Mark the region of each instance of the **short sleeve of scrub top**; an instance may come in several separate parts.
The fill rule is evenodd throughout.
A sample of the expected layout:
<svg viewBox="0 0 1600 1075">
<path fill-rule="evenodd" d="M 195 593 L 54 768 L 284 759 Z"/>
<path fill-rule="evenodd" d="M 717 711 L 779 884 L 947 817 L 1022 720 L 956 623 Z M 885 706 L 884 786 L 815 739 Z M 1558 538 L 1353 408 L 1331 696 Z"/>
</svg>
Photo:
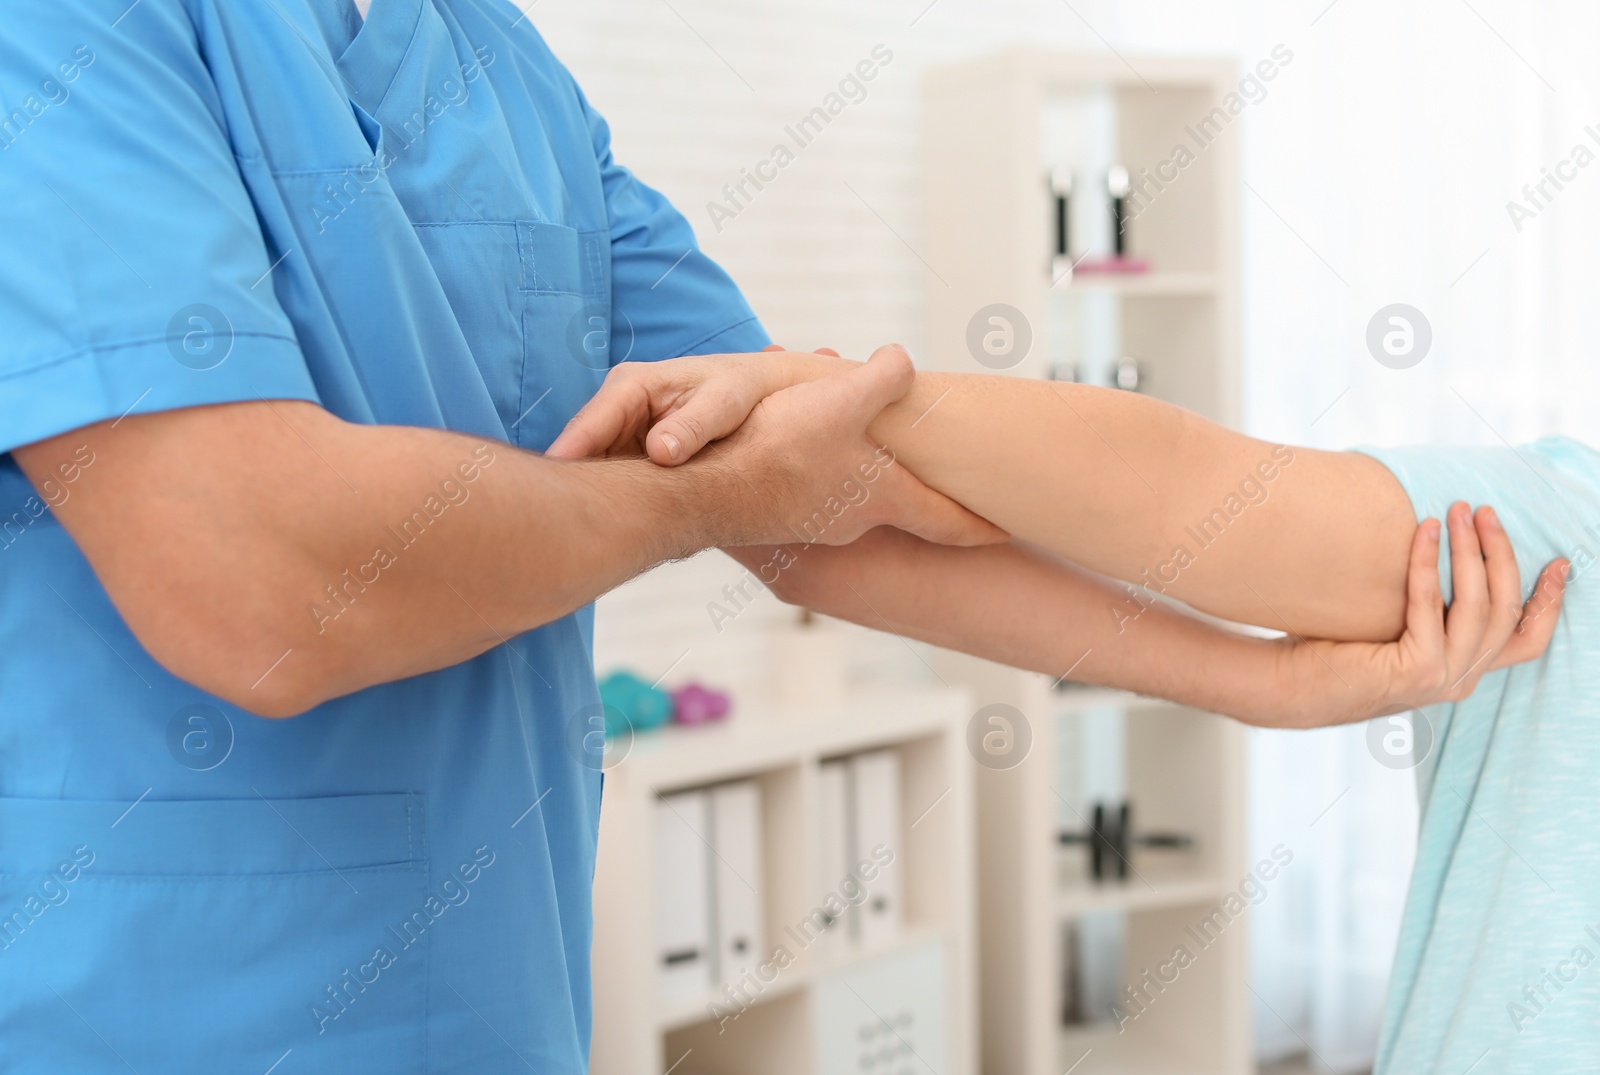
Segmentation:
<svg viewBox="0 0 1600 1075">
<path fill-rule="evenodd" d="M 346 0 L 18 0 L 0 37 L 0 452 L 127 414 L 258 399 L 312 400 L 346 421 L 450 429 L 471 438 L 480 469 L 518 449 L 542 451 L 618 362 L 761 348 L 769 341 L 747 302 L 668 201 L 613 160 L 608 129 L 521 11 L 502 0 L 376 0 L 365 22 Z M 0 454 L 0 1071 L 346 1071 L 582 1074 L 589 1054 L 591 910 L 603 762 L 590 748 L 599 707 L 592 661 L 593 610 L 584 608 L 457 665 L 340 697 L 293 720 L 263 721 L 172 676 L 143 650 L 50 507 L 94 480 L 94 460 L 84 456 L 39 491 Z M 373 557 L 353 564 L 306 613 L 333 632 L 432 529 L 469 525 L 472 484 L 456 483 L 373 537 Z"/>
<path fill-rule="evenodd" d="M 0 451 L 124 414 L 262 398 L 317 399 L 294 332 L 266 279 L 272 260 L 229 144 L 218 96 L 181 9 L 164 4 L 111 28 L 104 17 L 110 6 L 71 2 L 30 5 L 0 39 L 0 68 L 6 113 L 0 133 L 0 204 L 7 207 L 0 236 Z"/>
</svg>

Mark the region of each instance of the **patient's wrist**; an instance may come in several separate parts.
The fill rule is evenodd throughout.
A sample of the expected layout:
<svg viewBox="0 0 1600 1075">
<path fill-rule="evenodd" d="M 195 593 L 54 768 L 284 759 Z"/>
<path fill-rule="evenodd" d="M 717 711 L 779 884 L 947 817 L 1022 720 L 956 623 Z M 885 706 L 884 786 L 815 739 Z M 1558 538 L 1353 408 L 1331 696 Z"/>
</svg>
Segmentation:
<svg viewBox="0 0 1600 1075">
<path fill-rule="evenodd" d="M 1384 646 L 1364 643 L 1336 643 L 1287 637 L 1275 641 L 1278 649 L 1276 694 L 1285 702 L 1283 727 L 1310 728 L 1327 726 L 1365 719 L 1381 711 L 1394 692 Z"/>
</svg>

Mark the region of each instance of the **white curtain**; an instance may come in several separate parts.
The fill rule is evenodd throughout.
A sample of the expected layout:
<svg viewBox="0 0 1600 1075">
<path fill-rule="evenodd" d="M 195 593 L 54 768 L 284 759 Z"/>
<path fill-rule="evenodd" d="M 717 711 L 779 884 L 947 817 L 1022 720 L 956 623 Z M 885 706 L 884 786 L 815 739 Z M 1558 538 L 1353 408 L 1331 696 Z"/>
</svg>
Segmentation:
<svg viewBox="0 0 1600 1075">
<path fill-rule="evenodd" d="M 1235 53 L 1248 64 L 1282 40 L 1296 53 L 1267 100 L 1247 113 L 1243 143 L 1246 415 L 1251 433 L 1325 448 L 1418 442 L 1512 444 L 1557 432 L 1600 441 L 1600 369 L 1592 345 L 1600 217 L 1600 159 L 1579 168 L 1578 145 L 1600 156 L 1600 72 L 1589 53 L 1600 22 L 1595 4 L 1460 0 L 1379 4 L 1358 0 L 1239 4 Z M 1356 1071 L 1370 1065 L 1415 837 L 1416 814 L 1413 775 L 1378 764 L 1360 726 L 1311 734 L 1257 733 L 1251 737 L 1252 858 L 1283 842 L 1296 861 L 1254 916 L 1252 968 L 1259 1048 L 1264 1058 L 1310 1050 L 1319 1070 Z M 1363 344 L 1369 318 L 1391 302 L 1422 309 L 1433 329 L 1432 352 L 1415 368 L 1400 372 L 1378 365 Z M 1559 167 L 1570 179 L 1530 206 L 1523 190 Z M 1539 211 L 1516 228 L 1506 204 L 1514 200 Z M 1135 37 L 1158 32 L 1129 22 Z"/>
</svg>

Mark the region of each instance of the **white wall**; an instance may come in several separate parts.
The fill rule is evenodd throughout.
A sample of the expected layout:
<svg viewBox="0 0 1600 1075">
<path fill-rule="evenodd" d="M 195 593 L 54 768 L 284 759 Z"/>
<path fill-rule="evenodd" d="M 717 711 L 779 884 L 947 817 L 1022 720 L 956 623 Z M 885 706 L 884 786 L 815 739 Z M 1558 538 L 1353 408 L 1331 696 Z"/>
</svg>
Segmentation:
<svg viewBox="0 0 1600 1075">
<path fill-rule="evenodd" d="M 802 4 L 781 0 L 625 0 L 606 3 L 542 0 L 529 16 L 575 73 L 592 101 L 612 125 L 617 158 L 672 198 L 694 224 L 704 247 L 734 274 L 774 337 L 797 350 L 828 346 L 858 358 L 884 342 L 921 343 L 923 299 L 930 272 L 920 259 L 922 214 L 917 168 L 919 79 L 927 65 L 1024 41 L 1085 48 L 1096 40 L 1064 4 L 1010 0 L 978 6 L 965 0 L 862 5 L 835 0 Z M 789 613 L 768 597 L 719 633 L 707 608 L 743 571 L 718 553 L 656 571 L 601 601 L 596 654 L 601 670 L 626 662 L 653 679 L 676 661 L 672 679 L 697 675 L 727 685 L 759 681 L 765 674 L 764 623 Z M 816 107 L 839 80 L 882 43 L 894 58 L 868 86 L 869 95 L 837 120 L 745 208 L 718 229 L 706 206 L 787 138 L 782 129 Z M 863 631 L 849 649 L 858 674 L 928 677 L 930 672 L 906 642 Z M 1077 7 L 1094 21 L 1093 2 Z"/>
</svg>

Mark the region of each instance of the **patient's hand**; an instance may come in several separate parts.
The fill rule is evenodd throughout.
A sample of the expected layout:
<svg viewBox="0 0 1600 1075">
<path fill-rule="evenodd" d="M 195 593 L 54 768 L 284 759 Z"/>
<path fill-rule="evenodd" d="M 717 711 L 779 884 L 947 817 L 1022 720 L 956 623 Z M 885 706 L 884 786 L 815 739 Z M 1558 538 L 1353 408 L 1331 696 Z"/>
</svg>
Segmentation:
<svg viewBox="0 0 1600 1075">
<path fill-rule="evenodd" d="M 1559 616 L 1568 569 L 1566 560 L 1555 560 L 1543 569 L 1530 600 L 1521 601 L 1520 577 L 1511 543 L 1492 508 L 1480 507 L 1475 514 L 1460 501 L 1448 513 L 1454 600 L 1444 606 L 1438 572 L 1440 523 L 1425 519 L 1414 536 L 1409 565 L 1405 634 L 1395 643 L 1353 643 L 1291 638 L 1285 640 L 1279 688 L 1287 702 L 1284 724 L 1303 727 L 1340 723 L 1467 698 L 1485 673 L 1541 657 L 1552 636 Z"/>
<path fill-rule="evenodd" d="M 576 414 L 546 454 L 571 459 L 644 454 L 660 465 L 677 465 L 695 456 L 703 447 L 736 431 L 761 401 L 775 392 L 858 365 L 839 358 L 836 352 L 796 353 L 773 347 L 762 353 L 697 356 L 654 362 L 623 363 L 612 369 L 598 393 Z M 905 353 L 897 345 L 874 353 Z"/>
</svg>

